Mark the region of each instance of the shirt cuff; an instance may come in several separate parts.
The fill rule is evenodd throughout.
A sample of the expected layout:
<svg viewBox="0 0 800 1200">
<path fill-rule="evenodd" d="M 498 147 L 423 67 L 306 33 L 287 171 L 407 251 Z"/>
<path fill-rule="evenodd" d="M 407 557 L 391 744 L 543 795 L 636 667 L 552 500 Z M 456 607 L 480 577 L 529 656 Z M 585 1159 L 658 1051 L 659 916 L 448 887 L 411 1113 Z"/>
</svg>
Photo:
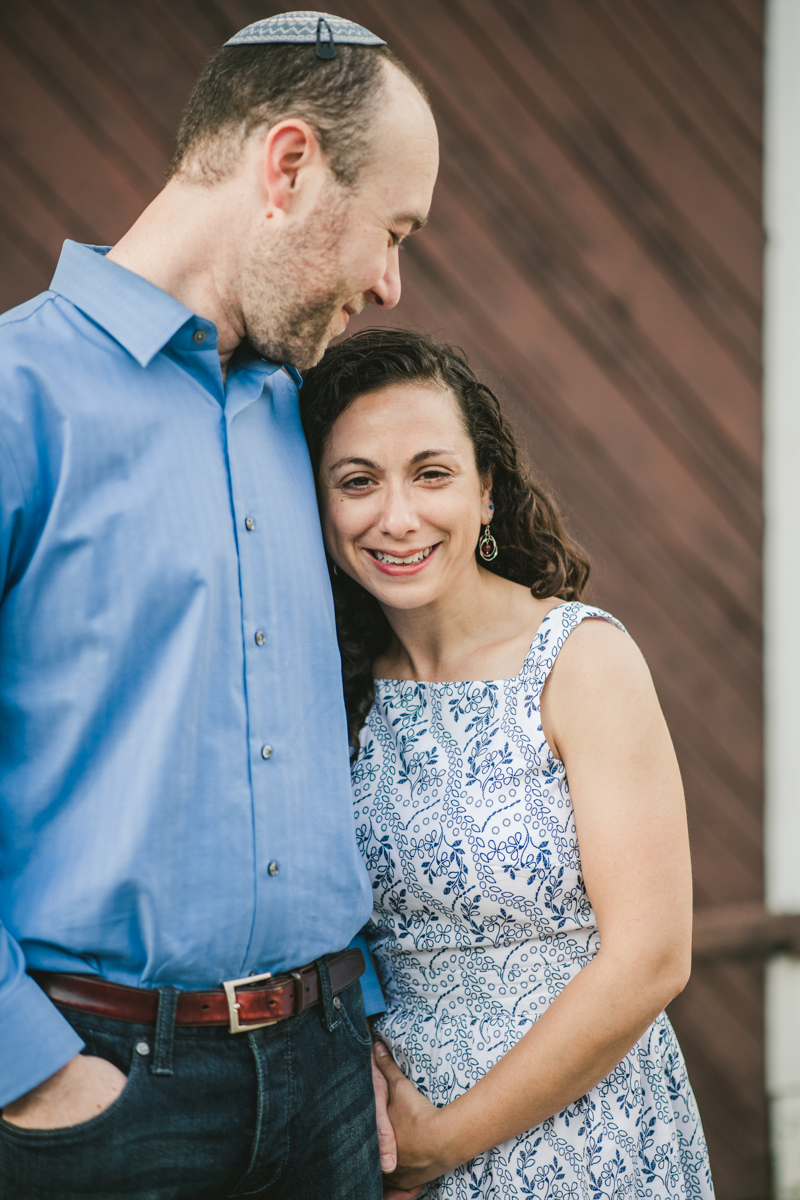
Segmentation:
<svg viewBox="0 0 800 1200">
<path fill-rule="evenodd" d="M 0 1108 L 19 1098 L 54 1074 L 84 1048 L 84 1044 L 72 1027 L 29 975 L 19 975 L 10 988 L 0 990 L 0 1056 L 3 1066 L 0 1082 Z"/>
<path fill-rule="evenodd" d="M 369 1017 L 386 1011 L 386 1004 L 365 936 L 361 932 L 350 942 L 350 948 L 358 948 L 362 950 L 366 964 L 366 972 L 360 977 L 365 1009 L 365 1015 Z"/>
</svg>

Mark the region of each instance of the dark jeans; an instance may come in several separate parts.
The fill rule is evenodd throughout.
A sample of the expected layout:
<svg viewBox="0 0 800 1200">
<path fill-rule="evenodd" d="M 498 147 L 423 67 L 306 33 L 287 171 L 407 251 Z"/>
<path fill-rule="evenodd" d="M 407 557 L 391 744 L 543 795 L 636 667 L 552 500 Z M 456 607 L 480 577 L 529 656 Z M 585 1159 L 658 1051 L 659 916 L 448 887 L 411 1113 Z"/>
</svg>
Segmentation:
<svg viewBox="0 0 800 1200">
<path fill-rule="evenodd" d="M 382 1195 L 368 1033 L 358 981 L 340 995 L 341 1007 L 319 1004 L 299 1016 L 250 1033 L 231 1035 L 225 1027 L 175 1027 L 170 1020 L 171 988 L 162 993 L 158 1029 L 61 1010 L 86 1043 L 86 1052 L 109 1060 L 129 1076 L 127 1085 L 112 1106 L 82 1125 L 50 1131 L 24 1130 L 0 1120 L 0 1197 L 4 1200 L 218 1200 L 230 1197 L 260 1197 L 283 1200 L 379 1200 Z"/>
</svg>

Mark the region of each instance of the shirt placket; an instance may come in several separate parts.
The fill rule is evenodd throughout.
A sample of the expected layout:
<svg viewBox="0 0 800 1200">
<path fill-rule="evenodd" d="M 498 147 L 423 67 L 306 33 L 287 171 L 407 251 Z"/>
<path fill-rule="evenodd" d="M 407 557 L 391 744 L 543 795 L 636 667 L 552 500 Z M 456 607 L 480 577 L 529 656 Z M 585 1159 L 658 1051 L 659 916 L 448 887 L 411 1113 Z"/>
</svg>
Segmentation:
<svg viewBox="0 0 800 1200">
<path fill-rule="evenodd" d="M 245 668 L 244 686 L 248 726 L 248 749 L 253 805 L 255 914 L 254 934 L 258 934 L 258 918 L 266 909 L 275 915 L 281 901 L 274 894 L 262 896 L 263 888 L 273 889 L 280 881 L 282 863 L 272 822 L 267 817 L 273 793 L 276 755 L 286 752 L 271 724 L 271 713 L 265 699 L 274 689 L 269 687 L 271 626 L 266 581 L 269 554 L 270 518 L 264 508 L 265 488 L 256 493 L 252 486 L 250 472 L 237 470 L 237 463 L 245 453 L 254 454 L 252 423 L 243 411 L 256 402 L 261 405 L 260 415 L 264 420 L 269 407 L 270 378 L 276 371 L 266 363 L 263 368 L 252 367 L 229 376 L 225 402 L 226 447 L 231 488 L 231 505 L 239 558 L 242 634 Z M 243 964 L 244 971 L 262 964 L 248 961 Z M 264 445 L 265 472 L 268 448 Z"/>
</svg>

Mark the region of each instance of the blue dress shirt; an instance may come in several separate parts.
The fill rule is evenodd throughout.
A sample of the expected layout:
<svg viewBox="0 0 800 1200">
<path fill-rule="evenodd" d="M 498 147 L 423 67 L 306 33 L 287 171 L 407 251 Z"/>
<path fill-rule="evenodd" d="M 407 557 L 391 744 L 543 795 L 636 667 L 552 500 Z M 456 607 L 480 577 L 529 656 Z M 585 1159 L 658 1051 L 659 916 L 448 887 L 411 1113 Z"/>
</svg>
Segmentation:
<svg viewBox="0 0 800 1200">
<path fill-rule="evenodd" d="M 130 986 L 206 988 L 249 973 L 290 969 L 348 945 L 372 911 L 371 888 L 354 839 L 346 726 L 334 618 L 311 469 L 298 414 L 297 377 L 240 345 L 223 384 L 214 325 L 97 250 L 67 241 L 50 290 L 0 318 L 0 917 L 0 1105 L 22 1094 L 66 1063 L 83 1044 L 24 968 L 93 973 Z"/>
</svg>

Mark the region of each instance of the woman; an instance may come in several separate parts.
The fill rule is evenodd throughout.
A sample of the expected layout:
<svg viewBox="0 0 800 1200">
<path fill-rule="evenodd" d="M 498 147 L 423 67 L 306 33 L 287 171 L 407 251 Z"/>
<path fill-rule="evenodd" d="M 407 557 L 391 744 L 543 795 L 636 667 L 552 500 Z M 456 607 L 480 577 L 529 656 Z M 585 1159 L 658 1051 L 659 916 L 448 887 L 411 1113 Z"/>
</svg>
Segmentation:
<svg viewBox="0 0 800 1200">
<path fill-rule="evenodd" d="M 305 380 L 302 401 L 333 575 L 354 766 L 354 816 L 376 897 L 370 938 L 389 1006 L 375 1027 L 403 1070 L 383 1052 L 399 1165 L 386 1183 L 406 1190 L 427 1182 L 423 1196 L 469 1198 L 712 1197 L 705 1140 L 679 1048 L 663 1007 L 685 986 L 690 966 L 691 879 L 684 805 L 678 768 L 646 664 L 615 618 L 579 602 L 589 569 L 545 490 L 529 478 L 496 399 L 452 349 L 410 332 L 374 330 L 334 346 Z"/>
</svg>

